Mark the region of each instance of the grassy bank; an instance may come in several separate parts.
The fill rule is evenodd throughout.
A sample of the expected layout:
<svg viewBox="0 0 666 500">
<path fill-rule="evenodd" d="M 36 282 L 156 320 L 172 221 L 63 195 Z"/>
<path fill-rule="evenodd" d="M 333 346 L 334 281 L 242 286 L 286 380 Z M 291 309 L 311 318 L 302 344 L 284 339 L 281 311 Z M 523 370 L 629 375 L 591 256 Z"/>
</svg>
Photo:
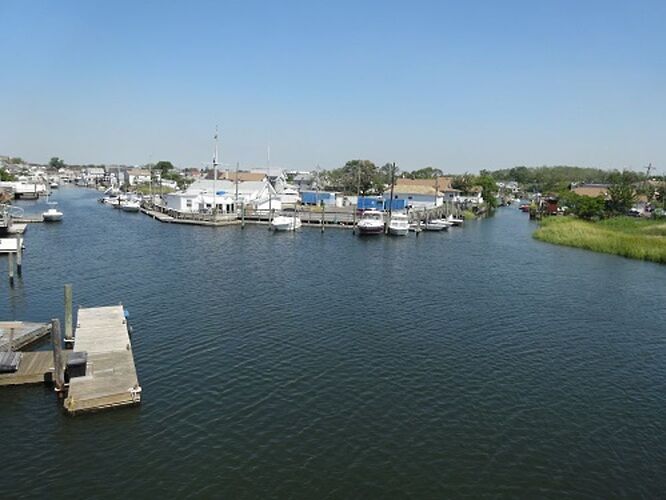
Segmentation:
<svg viewBox="0 0 666 500">
<path fill-rule="evenodd" d="M 646 260 L 666 264 L 666 221 L 660 220 L 648 220 L 626 217 L 620 217 L 597 222 L 589 222 L 571 217 L 552 217 L 544 219 L 533 235 L 538 240 L 556 244 L 569 246 L 641 260 Z"/>
</svg>

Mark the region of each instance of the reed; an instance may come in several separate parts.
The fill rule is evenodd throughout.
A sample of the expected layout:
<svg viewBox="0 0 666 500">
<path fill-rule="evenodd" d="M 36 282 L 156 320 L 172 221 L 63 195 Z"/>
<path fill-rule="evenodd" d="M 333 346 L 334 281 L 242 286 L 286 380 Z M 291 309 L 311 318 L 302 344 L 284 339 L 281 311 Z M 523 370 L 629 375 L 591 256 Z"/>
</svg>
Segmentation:
<svg viewBox="0 0 666 500">
<path fill-rule="evenodd" d="M 532 236 L 538 240 L 550 243 L 569 246 L 636 259 L 656 262 L 666 264 L 666 222 L 662 221 L 644 220 L 623 217 L 597 222 L 589 222 L 569 217 L 552 217 L 544 220 Z"/>
</svg>

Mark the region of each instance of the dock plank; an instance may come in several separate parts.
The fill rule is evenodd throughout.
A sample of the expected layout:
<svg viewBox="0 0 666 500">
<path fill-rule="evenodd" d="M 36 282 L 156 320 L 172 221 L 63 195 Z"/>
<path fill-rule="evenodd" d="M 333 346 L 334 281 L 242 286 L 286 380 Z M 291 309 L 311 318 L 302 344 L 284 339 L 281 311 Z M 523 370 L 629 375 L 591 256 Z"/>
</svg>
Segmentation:
<svg viewBox="0 0 666 500">
<path fill-rule="evenodd" d="M 17 371 L 13 373 L 0 374 L 0 386 L 6 386 L 43 383 L 45 378 L 45 374 L 54 372 L 53 351 L 40 351 L 38 352 L 25 352 L 21 353 L 22 358 Z M 65 363 L 68 353 L 64 351 Z"/>
<path fill-rule="evenodd" d="M 14 329 L 12 344 L 12 350 L 19 350 L 39 340 L 49 334 L 50 330 L 50 324 L 44 323 L 18 322 L 2 321 L 0 324 L 0 351 L 8 350 L 10 334 L 10 329 Z"/>
</svg>

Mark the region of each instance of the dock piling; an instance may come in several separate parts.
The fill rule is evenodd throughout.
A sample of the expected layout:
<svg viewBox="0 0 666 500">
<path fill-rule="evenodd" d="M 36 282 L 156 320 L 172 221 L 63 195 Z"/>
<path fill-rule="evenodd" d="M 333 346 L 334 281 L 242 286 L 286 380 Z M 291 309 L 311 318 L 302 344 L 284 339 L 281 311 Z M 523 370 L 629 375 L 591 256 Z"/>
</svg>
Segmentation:
<svg viewBox="0 0 666 500">
<path fill-rule="evenodd" d="M 68 343 L 72 342 L 73 338 L 73 320 L 72 307 L 73 309 L 72 300 L 72 284 L 64 284 L 65 327 L 65 342 Z"/>
<path fill-rule="evenodd" d="M 54 364 L 54 379 L 56 391 L 61 392 L 64 387 L 64 369 L 62 361 L 62 342 L 59 319 L 56 318 L 51 320 L 51 338 L 53 350 Z"/>
<path fill-rule="evenodd" d="M 10 287 L 11 285 L 13 288 L 14 282 L 14 254 L 10 252 L 8 255 L 8 271 Z"/>
<path fill-rule="evenodd" d="M 22 275 L 22 239 L 19 235 L 17 238 L 17 249 L 16 258 L 17 274 L 20 278 Z"/>
</svg>

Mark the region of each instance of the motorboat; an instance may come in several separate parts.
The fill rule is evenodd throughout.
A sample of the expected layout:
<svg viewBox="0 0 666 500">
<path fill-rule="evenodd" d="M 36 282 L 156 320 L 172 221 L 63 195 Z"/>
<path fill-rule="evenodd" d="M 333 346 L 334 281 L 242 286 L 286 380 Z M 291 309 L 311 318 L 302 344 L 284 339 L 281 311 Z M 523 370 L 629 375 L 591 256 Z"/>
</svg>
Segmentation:
<svg viewBox="0 0 666 500">
<path fill-rule="evenodd" d="M 273 218 L 270 225 L 271 229 L 278 231 L 293 231 L 300 228 L 302 225 L 301 219 L 299 217 L 291 216 L 278 216 Z"/>
<path fill-rule="evenodd" d="M 425 231 L 447 231 L 449 226 L 448 222 L 442 219 L 435 219 L 433 220 L 429 220 L 425 222 Z"/>
<path fill-rule="evenodd" d="M 414 232 L 419 232 L 423 231 L 423 226 L 420 221 L 418 221 L 409 224 L 409 231 Z"/>
<path fill-rule="evenodd" d="M 47 202 L 51 207 L 47 211 L 42 214 L 44 222 L 56 222 L 61 221 L 63 217 L 63 213 L 59 211 L 56 207 L 58 202 Z"/>
<path fill-rule="evenodd" d="M 404 236 L 408 234 L 409 230 L 409 221 L 407 216 L 403 214 L 393 214 L 390 219 L 389 224 L 389 234 L 399 236 Z"/>
<path fill-rule="evenodd" d="M 50 183 L 50 188 L 53 189 L 58 189 L 59 187 L 59 183 L 54 181 Z"/>
<path fill-rule="evenodd" d="M 383 234 L 384 230 L 383 213 L 375 209 L 371 209 L 365 211 L 357 224 L 357 228 L 360 235 L 370 235 Z"/>
<path fill-rule="evenodd" d="M 120 202 L 120 206 L 123 211 L 128 212 L 139 212 L 141 207 L 140 202 L 137 200 L 125 200 Z"/>
<path fill-rule="evenodd" d="M 446 220 L 452 225 L 455 226 L 461 226 L 464 222 L 464 220 L 460 218 L 455 218 L 451 213 L 447 218 Z"/>
</svg>

